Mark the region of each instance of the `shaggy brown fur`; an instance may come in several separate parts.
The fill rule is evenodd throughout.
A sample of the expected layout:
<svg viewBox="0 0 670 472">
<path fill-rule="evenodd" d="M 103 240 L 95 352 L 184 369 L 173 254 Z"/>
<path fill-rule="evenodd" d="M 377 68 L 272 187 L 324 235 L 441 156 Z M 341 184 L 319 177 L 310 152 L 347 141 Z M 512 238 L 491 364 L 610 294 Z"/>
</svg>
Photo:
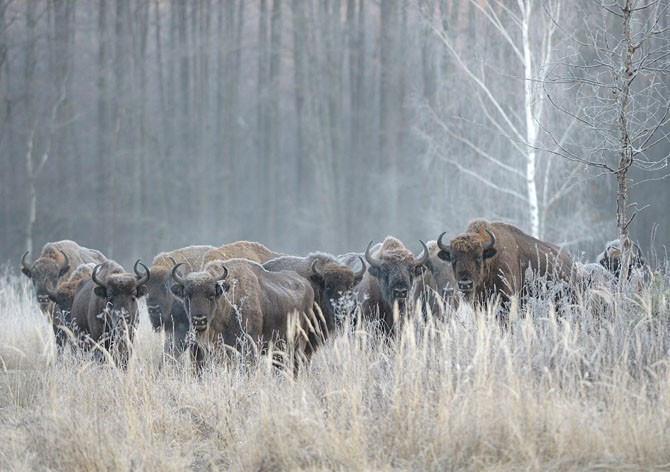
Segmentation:
<svg viewBox="0 0 670 472">
<path fill-rule="evenodd" d="M 313 291 L 308 281 L 292 271 L 268 272 L 260 264 L 244 259 L 233 259 L 226 261 L 214 261 L 207 263 L 202 271 L 189 273 L 185 276 L 177 276 L 172 290 L 175 295 L 188 300 L 188 315 L 195 332 L 195 341 L 191 346 L 191 356 L 199 372 L 212 353 L 222 353 L 225 345 L 242 351 L 247 341 L 251 341 L 263 352 L 267 350 L 270 342 L 285 348 L 289 343 L 309 358 L 312 352 L 307 345 L 307 334 L 314 319 L 313 307 L 314 301 Z"/>
<path fill-rule="evenodd" d="M 280 256 L 285 255 L 280 253 L 275 253 L 262 244 L 257 242 L 243 241 L 238 241 L 232 243 L 226 244 L 215 249 L 206 254 L 204 259 L 203 266 L 209 262 L 217 260 L 225 260 L 237 258 L 247 259 L 261 264 Z"/>
<path fill-rule="evenodd" d="M 465 293 L 468 298 L 484 301 L 493 295 L 499 294 L 505 303 L 511 295 L 521 292 L 526 283 L 526 271 L 529 267 L 533 272 L 550 280 L 574 283 L 574 265 L 570 256 L 555 245 L 536 239 L 511 224 L 480 219 L 472 222 L 468 225 L 466 232 L 451 239 L 448 247 L 442 247 L 438 256 L 444 260 L 450 261 L 460 289 Z M 495 244 L 491 249 L 486 247 L 492 242 L 487 230 L 495 235 Z"/>
<path fill-rule="evenodd" d="M 408 297 L 411 297 L 415 275 L 423 273 L 428 254 L 425 248 L 420 258 L 416 258 L 399 240 L 388 235 L 380 246 L 370 250 L 371 258 L 366 257 L 369 266 L 358 288 L 358 298 L 361 305 L 362 316 L 369 320 L 378 322 L 383 333 L 388 335 L 393 333 L 395 329 L 395 323 L 393 309 L 397 302 L 400 317 L 406 316 L 406 304 Z M 379 267 L 374 267 L 373 261 L 377 260 Z"/>
</svg>

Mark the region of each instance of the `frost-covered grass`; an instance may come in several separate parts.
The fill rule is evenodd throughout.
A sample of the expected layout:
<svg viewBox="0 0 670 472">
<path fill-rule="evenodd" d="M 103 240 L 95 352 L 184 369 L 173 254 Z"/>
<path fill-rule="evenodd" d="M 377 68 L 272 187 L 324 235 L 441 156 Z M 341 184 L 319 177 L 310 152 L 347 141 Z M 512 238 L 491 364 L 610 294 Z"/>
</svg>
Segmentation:
<svg viewBox="0 0 670 472">
<path fill-rule="evenodd" d="M 550 304 L 532 304 L 530 317 L 512 313 L 509 330 L 503 330 L 485 313 L 465 306 L 448 310 L 444 319 L 437 317 L 406 324 L 398 339 L 384 343 L 365 327 L 334 337 L 295 380 L 263 361 L 254 366 L 220 365 L 208 369 L 200 380 L 193 377 L 187 361 L 159 366 L 162 348 L 160 336 L 152 333 L 144 310 L 131 365 L 126 373 L 69 352 L 57 360 L 50 326 L 44 320 L 23 277 L 0 276 L 0 464 L 2 470 L 367 470 L 650 470 L 670 468 L 670 282 L 667 275 L 658 275 L 649 289 L 634 297 L 591 292 L 562 319 L 556 319 Z"/>
</svg>

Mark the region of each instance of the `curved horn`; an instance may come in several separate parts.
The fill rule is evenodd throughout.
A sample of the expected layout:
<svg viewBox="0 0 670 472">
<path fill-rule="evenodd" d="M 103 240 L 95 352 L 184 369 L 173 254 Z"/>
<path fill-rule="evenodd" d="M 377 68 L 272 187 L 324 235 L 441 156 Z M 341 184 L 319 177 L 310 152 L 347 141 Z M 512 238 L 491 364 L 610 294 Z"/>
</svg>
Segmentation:
<svg viewBox="0 0 670 472">
<path fill-rule="evenodd" d="M 482 248 L 485 249 L 489 249 L 493 247 L 496 241 L 496 237 L 495 237 L 494 233 L 487 229 L 485 229 L 485 231 L 490 237 L 490 241 L 487 245 Z"/>
<path fill-rule="evenodd" d="M 315 259 L 312 263 L 311 266 L 311 270 L 313 274 L 320 276 L 322 276 L 322 273 L 318 267 L 320 262 L 319 259 Z"/>
<path fill-rule="evenodd" d="M 366 271 L 366 264 L 363 258 L 359 255 L 357 257 L 359 258 L 361 265 L 361 269 L 354 273 L 354 277 L 357 279 L 358 278 L 362 278 Z"/>
<path fill-rule="evenodd" d="M 224 280 L 227 276 L 228 274 L 228 270 L 226 266 L 222 264 L 221 266 L 223 269 L 223 273 L 216 281 L 217 283 Z"/>
<path fill-rule="evenodd" d="M 445 245 L 442 241 L 443 238 L 446 233 L 446 231 L 444 232 L 442 232 L 438 238 L 437 243 L 438 247 L 443 251 L 450 251 L 450 247 L 449 245 Z"/>
<path fill-rule="evenodd" d="M 136 275 L 138 279 L 137 282 L 137 286 L 142 285 L 149 281 L 150 277 L 150 271 L 147 266 L 142 263 L 141 264 L 141 259 L 138 259 L 135 263 L 133 268 Z M 137 266 L 140 265 L 143 267 L 145 273 L 141 275 L 138 271 Z"/>
<path fill-rule="evenodd" d="M 373 244 L 373 241 L 371 240 L 368 245 L 365 252 L 365 258 L 370 266 L 374 267 L 375 268 L 380 268 L 381 264 L 379 260 L 374 258 L 370 253 L 370 249 Z"/>
<path fill-rule="evenodd" d="M 67 255 L 64 251 L 60 250 L 60 251 L 64 258 L 64 262 L 62 264 L 61 263 L 59 268 L 61 271 L 69 267 L 69 259 Z"/>
<path fill-rule="evenodd" d="M 180 265 L 185 265 L 185 263 L 178 263 L 173 266 L 171 273 L 173 279 L 180 285 L 185 285 L 186 280 L 182 278 L 177 271 L 178 267 L 182 266 Z"/>
<path fill-rule="evenodd" d="M 178 262 L 173 258 L 175 257 L 169 256 L 168 257 L 173 264 L 173 266 L 178 264 Z"/>
<path fill-rule="evenodd" d="M 422 251 L 417 258 L 416 266 L 417 265 L 418 266 L 424 264 L 428 259 L 429 255 L 429 251 L 425 243 L 421 240 L 419 240 L 419 241 L 423 248 Z"/>
<path fill-rule="evenodd" d="M 97 273 L 100 268 L 102 264 L 97 264 L 93 270 L 91 277 L 94 283 L 106 289 L 106 287 L 104 283 L 97 279 Z"/>
<path fill-rule="evenodd" d="M 21 259 L 21 262 L 24 269 L 29 272 L 32 268 L 32 265 L 27 263 L 26 261 L 26 257 L 29 253 L 31 251 L 26 251 L 23 255 Z"/>
</svg>

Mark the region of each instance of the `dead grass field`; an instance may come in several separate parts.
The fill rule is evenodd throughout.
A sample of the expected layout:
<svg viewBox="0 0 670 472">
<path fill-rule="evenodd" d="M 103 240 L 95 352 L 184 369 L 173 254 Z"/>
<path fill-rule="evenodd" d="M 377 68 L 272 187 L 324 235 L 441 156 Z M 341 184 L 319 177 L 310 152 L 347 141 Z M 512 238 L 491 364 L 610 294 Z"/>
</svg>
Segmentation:
<svg viewBox="0 0 670 472">
<path fill-rule="evenodd" d="M 670 282 L 667 275 L 658 275 L 652 287 L 635 298 L 595 292 L 558 321 L 549 305 L 533 306 L 533 312 L 524 317 L 513 313 L 510 330 L 503 331 L 486 314 L 463 307 L 448 311 L 444 319 L 414 320 L 393 342 L 382 342 L 366 327 L 334 337 L 296 379 L 262 361 L 254 365 L 220 365 L 209 368 L 200 380 L 192 375 L 186 360 L 161 366 L 162 339 L 151 330 L 144 310 L 132 360 L 127 373 L 68 352 L 57 361 L 51 330 L 34 302 L 26 280 L 6 274 L 0 278 L 0 470 L 124 471 L 129 470 L 376 470 L 670 470 Z M 594 320 L 592 310 L 597 304 L 605 314 Z"/>
</svg>

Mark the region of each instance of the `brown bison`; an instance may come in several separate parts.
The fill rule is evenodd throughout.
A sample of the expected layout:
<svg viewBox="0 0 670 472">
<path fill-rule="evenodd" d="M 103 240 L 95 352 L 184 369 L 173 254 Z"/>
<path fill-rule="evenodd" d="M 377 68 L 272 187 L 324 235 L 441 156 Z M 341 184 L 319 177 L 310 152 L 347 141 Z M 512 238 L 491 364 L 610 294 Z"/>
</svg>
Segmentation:
<svg viewBox="0 0 670 472">
<path fill-rule="evenodd" d="M 182 269 L 189 272 L 198 271 L 203 267 L 205 256 L 216 248 L 212 246 L 202 245 L 193 245 L 168 252 L 162 252 L 155 256 L 150 269 L 151 277 L 146 286 L 147 290 L 146 299 L 147 308 L 151 324 L 155 331 L 164 330 L 165 334 L 164 352 L 173 357 L 179 356 L 187 347 L 187 334 L 189 330 L 189 321 L 182 301 L 175 298 L 170 289 L 172 281 L 171 273 L 174 262 L 183 264 Z"/>
<path fill-rule="evenodd" d="M 46 286 L 47 282 L 53 287 L 57 287 L 60 278 L 65 278 L 78 266 L 85 263 L 93 263 L 97 264 L 105 262 L 106 258 L 101 252 L 83 247 L 69 239 L 45 244 L 38 258 L 32 264 L 25 260 L 30 251 L 25 252 L 21 258 L 22 272 L 31 279 L 37 299 L 43 313 L 51 315 L 55 305 L 50 300 Z"/>
<path fill-rule="evenodd" d="M 381 245 L 372 250 L 372 240 L 368 245 L 365 252 L 365 258 L 369 266 L 358 288 L 358 297 L 361 304 L 362 317 L 380 323 L 381 330 L 386 334 L 390 334 L 395 330 L 394 315 L 394 307 L 396 303 L 401 316 L 406 311 L 407 301 L 413 286 L 415 276 L 423 273 L 429 252 L 424 242 L 420 241 L 423 248 L 421 253 L 417 258 L 396 238 L 387 236 Z"/>
<path fill-rule="evenodd" d="M 285 255 L 280 253 L 275 253 L 262 244 L 257 242 L 243 241 L 236 241 L 238 242 L 229 243 L 214 249 L 204 256 L 203 266 L 210 262 L 218 260 L 227 260 L 235 258 L 247 259 L 262 264 L 270 260 Z"/>
<path fill-rule="evenodd" d="M 282 256 L 263 263 L 264 268 L 273 272 L 284 270 L 292 270 L 309 281 L 314 292 L 315 301 L 321 310 L 324 319 L 320 321 L 318 329 L 319 339 L 309 339 L 314 344 L 327 337 L 329 332 L 335 331 L 336 326 L 341 325 L 346 313 L 342 313 L 344 306 L 352 297 L 352 290 L 362 279 L 366 266 L 360 255 L 361 268 L 356 272 L 348 265 L 338 262 L 334 255 L 317 252 L 309 254 L 305 257 L 295 256 Z"/>
<path fill-rule="evenodd" d="M 127 272 L 116 262 L 109 260 L 95 267 L 90 278 L 78 285 L 72 308 L 73 327 L 85 348 L 91 348 L 94 343 L 103 347 L 117 364 L 126 369 L 136 328 L 139 321 L 138 299 L 145 295 L 147 283 L 151 278 L 150 270 L 138 259 L 134 266 L 134 275 Z M 139 273 L 138 264 L 144 268 L 144 274 Z"/>
<path fill-rule="evenodd" d="M 184 300 L 195 338 L 191 345 L 191 357 L 197 372 L 201 372 L 206 360 L 213 354 L 224 352 L 226 345 L 243 352 L 248 340 L 262 352 L 266 352 L 270 343 L 275 343 L 282 347 L 294 346 L 309 358 L 313 349 L 306 345 L 309 325 L 314 319 L 314 293 L 308 281 L 292 271 L 269 272 L 258 263 L 244 259 L 231 259 L 227 261 L 213 261 L 205 265 L 202 271 L 190 273 L 182 277 L 177 270 L 182 264 L 175 265 L 171 273 L 175 282 L 171 288 L 173 293 Z"/>
<path fill-rule="evenodd" d="M 46 290 L 51 301 L 55 303 L 55 307 L 52 319 L 53 328 L 57 344 L 59 348 L 64 346 L 67 339 L 67 332 L 63 328 L 71 328 L 71 311 L 78 285 L 84 281 L 90 278 L 93 271 L 96 265 L 95 263 L 86 263 L 78 266 L 70 275 L 66 280 L 62 278 L 57 288 L 51 287 L 48 281 L 46 285 Z"/>
<path fill-rule="evenodd" d="M 456 288 L 456 281 L 451 264 L 438 257 L 439 249 L 437 241 L 433 240 L 426 243 L 429 253 L 428 259 L 425 263 L 427 270 L 421 275 L 417 277 L 414 286 L 415 297 L 420 301 L 425 313 L 426 307 L 430 307 L 432 314 L 439 314 L 443 309 L 445 303 L 453 305 L 457 305 Z"/>
<path fill-rule="evenodd" d="M 500 222 L 491 222 L 481 219 L 471 221 L 464 233 L 451 239 L 449 245 L 445 245 L 442 240 L 445 233 L 441 234 L 437 242 L 440 249 L 438 257 L 451 263 L 456 280 L 458 289 L 470 300 L 484 301 L 494 295 L 500 295 L 504 303 L 508 302 L 511 295 L 522 292 L 526 287 L 528 268 L 534 273 L 551 281 L 564 281 L 572 284 L 574 275 L 574 265 L 570 256 L 555 245 L 534 238 L 513 225 Z"/>
<path fill-rule="evenodd" d="M 621 262 L 623 249 L 621 239 L 616 239 L 607 243 L 604 251 L 596 257 L 596 262 L 613 274 L 616 279 L 619 280 L 623 266 Z M 643 283 L 644 275 L 646 264 L 642 251 L 639 245 L 636 243 L 631 247 L 630 262 L 628 268 L 628 279 L 636 278 L 638 283 Z"/>
</svg>

